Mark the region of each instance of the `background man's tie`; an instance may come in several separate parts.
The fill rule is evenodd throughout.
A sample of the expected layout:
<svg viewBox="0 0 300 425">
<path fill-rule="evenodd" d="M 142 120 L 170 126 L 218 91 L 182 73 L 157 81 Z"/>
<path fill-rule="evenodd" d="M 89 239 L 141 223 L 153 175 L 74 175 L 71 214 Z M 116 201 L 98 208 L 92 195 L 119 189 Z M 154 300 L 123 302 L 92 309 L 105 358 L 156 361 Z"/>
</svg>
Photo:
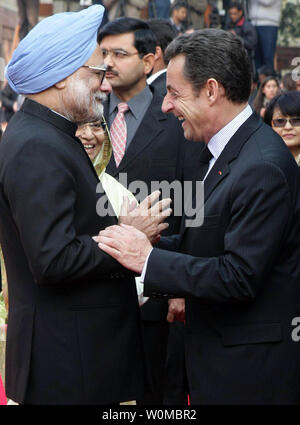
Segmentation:
<svg viewBox="0 0 300 425">
<path fill-rule="evenodd" d="M 118 167 L 124 155 L 126 146 L 127 132 L 127 128 L 125 119 L 124 114 L 129 108 L 127 104 L 123 102 L 118 104 L 118 112 L 111 126 L 110 131 L 113 150 L 116 166 Z"/>
</svg>

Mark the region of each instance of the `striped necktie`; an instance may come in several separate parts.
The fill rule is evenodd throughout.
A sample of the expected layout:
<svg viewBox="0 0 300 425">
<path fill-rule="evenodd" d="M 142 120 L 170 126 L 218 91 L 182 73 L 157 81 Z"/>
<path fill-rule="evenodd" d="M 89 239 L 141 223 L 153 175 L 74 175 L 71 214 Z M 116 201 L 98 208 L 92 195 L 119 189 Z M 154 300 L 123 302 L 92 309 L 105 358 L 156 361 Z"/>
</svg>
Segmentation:
<svg viewBox="0 0 300 425">
<path fill-rule="evenodd" d="M 118 112 L 113 121 L 110 130 L 112 144 L 115 161 L 117 167 L 118 167 L 124 155 L 126 146 L 127 134 L 127 128 L 125 119 L 124 114 L 129 108 L 127 104 L 123 102 L 118 104 Z"/>
</svg>

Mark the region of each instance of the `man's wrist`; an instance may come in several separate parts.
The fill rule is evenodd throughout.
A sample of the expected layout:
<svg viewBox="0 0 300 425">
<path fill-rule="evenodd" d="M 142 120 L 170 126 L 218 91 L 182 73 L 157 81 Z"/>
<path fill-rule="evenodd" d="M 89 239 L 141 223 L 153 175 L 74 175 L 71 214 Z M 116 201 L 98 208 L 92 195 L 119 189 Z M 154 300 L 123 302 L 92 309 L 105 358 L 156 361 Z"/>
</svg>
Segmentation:
<svg viewBox="0 0 300 425">
<path fill-rule="evenodd" d="M 150 256 L 153 250 L 153 247 L 152 247 L 147 256 L 146 260 L 145 260 L 141 275 L 140 282 L 142 284 L 144 284 L 144 279 L 146 274 L 148 262 Z"/>
</svg>

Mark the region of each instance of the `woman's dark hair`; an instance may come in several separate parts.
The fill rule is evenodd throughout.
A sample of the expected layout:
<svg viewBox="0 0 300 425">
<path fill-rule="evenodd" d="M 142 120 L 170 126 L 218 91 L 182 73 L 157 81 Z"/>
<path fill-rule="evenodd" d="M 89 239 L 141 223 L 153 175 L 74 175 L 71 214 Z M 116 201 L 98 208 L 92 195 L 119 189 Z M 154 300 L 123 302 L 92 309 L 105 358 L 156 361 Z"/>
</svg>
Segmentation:
<svg viewBox="0 0 300 425">
<path fill-rule="evenodd" d="M 226 98 L 232 102 L 238 104 L 247 102 L 250 94 L 251 86 L 251 69 L 249 59 L 244 47 L 240 38 L 228 32 L 217 29 L 206 29 L 196 31 L 190 34 L 183 34 L 174 39 L 169 45 L 166 50 L 166 59 L 169 60 L 179 55 L 185 56 L 185 61 L 183 70 L 184 76 L 192 85 L 195 93 L 198 93 L 206 83 L 209 78 L 213 78 L 221 84 L 224 88 Z"/>
<path fill-rule="evenodd" d="M 148 24 L 144 21 L 139 19 L 127 17 L 120 17 L 108 23 L 101 28 L 98 34 L 98 43 L 100 44 L 103 39 L 107 36 L 112 35 L 118 35 L 126 33 L 134 33 L 134 46 L 137 50 L 141 58 L 145 55 L 149 53 L 155 54 L 156 50 L 157 40 L 154 34 L 151 30 Z"/>
<path fill-rule="evenodd" d="M 256 97 L 254 98 L 253 105 L 253 109 L 259 114 L 262 107 L 263 107 L 263 103 L 265 95 L 264 96 L 263 90 L 265 86 L 268 82 L 273 80 L 276 81 L 278 88 L 280 88 L 279 82 L 277 78 L 274 76 L 267 76 L 261 84 L 258 90 Z"/>
<path fill-rule="evenodd" d="M 272 118 L 273 118 L 274 110 L 278 108 L 283 116 L 292 116 L 290 117 L 300 116 L 300 92 L 294 91 L 285 92 L 274 97 L 270 102 L 266 109 L 264 117 L 264 122 L 271 126 Z"/>
<path fill-rule="evenodd" d="M 293 79 L 292 72 L 288 72 L 283 76 L 281 82 L 282 80 L 283 88 L 284 90 L 289 91 L 296 90 L 296 81 Z"/>
</svg>

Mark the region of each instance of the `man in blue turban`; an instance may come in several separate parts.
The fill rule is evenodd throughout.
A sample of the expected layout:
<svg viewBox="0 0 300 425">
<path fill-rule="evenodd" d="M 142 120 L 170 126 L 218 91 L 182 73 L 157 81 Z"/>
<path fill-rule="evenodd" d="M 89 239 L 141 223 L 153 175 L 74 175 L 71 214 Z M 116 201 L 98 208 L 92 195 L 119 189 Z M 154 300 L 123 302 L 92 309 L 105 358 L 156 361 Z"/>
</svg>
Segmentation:
<svg viewBox="0 0 300 425">
<path fill-rule="evenodd" d="M 101 102 L 105 97 L 104 92 L 108 92 L 110 88 L 107 83 L 100 90 L 99 81 L 103 81 L 105 73 L 105 68 L 103 64 L 102 54 L 97 46 L 97 34 L 104 10 L 103 6 L 96 5 L 79 12 L 57 14 L 43 20 L 31 30 L 27 36 L 20 42 L 5 70 L 5 75 L 9 84 L 16 93 L 22 94 L 43 104 L 51 99 L 50 108 L 62 114 L 74 122 L 85 122 L 98 119 L 102 112 L 102 106 Z M 69 100 L 69 95 L 74 97 L 71 112 L 66 104 Z M 55 108 L 51 106 L 55 101 Z M 76 84 L 76 91 L 73 90 Z M 89 100 L 89 108 L 87 104 Z"/>
<path fill-rule="evenodd" d="M 6 367 L 6 395 L 19 404 L 107 404 L 140 398 L 143 388 L 143 367 L 139 320 L 139 309 L 134 276 L 104 252 L 100 251 L 92 237 L 102 229 L 117 223 L 117 217 L 96 213 L 96 204 L 105 193 L 96 191 L 99 181 L 93 166 L 76 135 L 77 123 L 93 122 L 101 117 L 103 99 L 110 86 L 106 81 L 102 55 L 96 41 L 104 7 L 96 5 L 80 12 L 57 14 L 42 21 L 21 41 L 6 69 L 6 78 L 16 92 L 24 94 L 26 98 L 20 111 L 15 114 L 8 126 L 0 146 L 0 242 L 3 249 L 8 278 L 9 304 Z M 159 231 L 159 219 L 155 223 Z"/>
</svg>

